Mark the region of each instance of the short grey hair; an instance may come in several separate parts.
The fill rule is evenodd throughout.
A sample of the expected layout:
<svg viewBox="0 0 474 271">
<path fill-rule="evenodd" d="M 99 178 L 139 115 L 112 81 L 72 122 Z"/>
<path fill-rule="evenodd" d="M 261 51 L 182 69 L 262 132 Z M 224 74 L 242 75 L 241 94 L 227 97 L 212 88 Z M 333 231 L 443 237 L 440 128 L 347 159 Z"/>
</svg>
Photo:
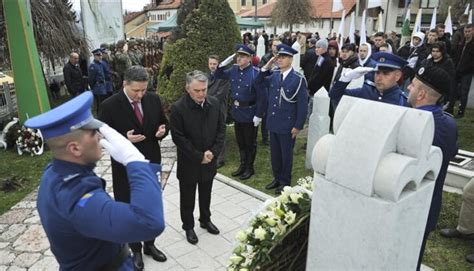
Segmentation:
<svg viewBox="0 0 474 271">
<path fill-rule="evenodd" d="M 134 65 L 125 71 L 124 76 L 124 81 L 125 81 L 129 84 L 132 82 L 147 82 L 148 80 L 148 74 L 146 70 L 143 66 L 138 65 Z"/>
<path fill-rule="evenodd" d="M 204 82 L 206 83 L 208 82 L 208 78 L 206 74 L 201 71 L 197 70 L 195 70 L 186 74 L 186 85 L 192 84 L 193 80 L 196 80 L 200 82 Z"/>
</svg>

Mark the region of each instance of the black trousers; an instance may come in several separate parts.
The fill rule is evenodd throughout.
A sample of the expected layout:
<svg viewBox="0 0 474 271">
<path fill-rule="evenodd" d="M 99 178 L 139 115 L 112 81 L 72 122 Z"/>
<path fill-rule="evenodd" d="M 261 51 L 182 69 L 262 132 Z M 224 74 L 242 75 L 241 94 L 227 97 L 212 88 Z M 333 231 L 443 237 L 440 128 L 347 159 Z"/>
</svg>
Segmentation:
<svg viewBox="0 0 474 271">
<path fill-rule="evenodd" d="M 182 223 L 183 223 L 182 228 L 185 230 L 189 230 L 194 228 L 194 215 L 193 215 L 195 204 L 196 186 L 199 194 L 199 206 L 200 216 L 199 221 L 204 223 L 210 221 L 210 207 L 211 195 L 213 180 L 209 180 L 201 182 L 197 182 L 183 181 L 179 180 L 180 198 L 180 212 Z"/>
<path fill-rule="evenodd" d="M 264 142 L 268 142 L 269 134 L 269 132 L 266 126 L 266 113 L 262 118 L 261 127 L 261 131 L 262 141 Z"/>
<path fill-rule="evenodd" d="M 248 151 L 250 152 L 255 150 L 257 145 L 256 142 L 257 135 L 258 129 L 254 126 L 253 122 L 249 123 L 235 122 L 234 128 L 235 130 L 236 140 L 240 151 Z"/>
<path fill-rule="evenodd" d="M 127 178 L 114 178 L 113 181 L 113 185 L 114 199 L 117 201 L 121 202 L 130 203 L 130 189 L 129 185 L 128 180 Z M 142 247 L 142 243 L 140 242 L 136 242 L 138 243 L 129 243 L 129 246 L 133 253 L 141 252 Z M 143 242 L 145 246 L 152 246 L 154 245 L 155 239 L 151 239 Z"/>
</svg>

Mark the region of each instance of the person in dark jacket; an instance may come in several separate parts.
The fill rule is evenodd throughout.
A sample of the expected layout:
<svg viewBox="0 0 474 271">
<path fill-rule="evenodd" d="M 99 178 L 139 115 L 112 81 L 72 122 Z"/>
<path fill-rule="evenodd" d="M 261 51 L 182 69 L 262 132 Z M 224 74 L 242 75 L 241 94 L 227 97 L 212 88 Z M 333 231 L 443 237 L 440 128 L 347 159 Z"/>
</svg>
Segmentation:
<svg viewBox="0 0 474 271">
<path fill-rule="evenodd" d="M 335 72 L 334 81 L 333 79 L 334 82 L 338 81 L 340 77 L 343 70 L 351 70 L 356 68 L 360 66 L 359 61 L 358 55 L 356 53 L 356 48 L 355 44 L 350 43 L 346 43 L 341 47 L 341 51 L 339 60 L 339 64 Z"/>
<path fill-rule="evenodd" d="M 166 136 L 169 130 L 167 127 L 168 123 L 159 96 L 153 93 L 146 91 L 148 82 L 148 75 L 146 69 L 140 66 L 132 66 L 125 72 L 124 77 L 123 90 L 105 100 L 101 105 L 99 115 L 99 119 L 106 123 L 132 142 L 137 149 L 143 154 L 146 159 L 153 163 L 161 164 L 161 155 L 159 141 Z M 114 159 L 110 159 L 112 164 L 113 190 L 115 200 L 127 203 L 131 202 L 130 181 L 127 176 L 126 168 Z M 166 261 L 166 257 L 164 253 L 157 249 L 154 244 L 155 240 L 154 237 L 129 244 L 133 254 L 133 260 L 135 270 L 142 270 L 144 267 L 142 256 L 142 246 L 144 254 L 151 255 L 155 261 Z M 154 206 L 149 206 L 149 208 L 154 208 Z"/>
<path fill-rule="evenodd" d="M 63 71 L 64 80 L 68 91 L 71 96 L 74 97 L 82 93 L 85 89 L 82 72 L 79 65 L 79 54 L 73 51 L 70 56 L 68 63 L 64 66 Z"/>
<path fill-rule="evenodd" d="M 325 87 L 327 91 L 329 90 L 333 73 L 335 67 L 327 51 L 328 49 L 328 41 L 325 39 L 320 39 L 316 44 L 315 50 L 317 55 L 318 55 L 318 59 L 315 65 L 308 81 L 308 87 L 310 96 L 313 96 L 321 87 Z"/>
<path fill-rule="evenodd" d="M 449 35 L 449 33 L 445 33 L 445 25 L 441 23 L 436 25 L 435 29 L 438 35 L 437 40 L 445 43 L 446 45 L 446 50 L 447 54 L 451 55 L 452 51 L 451 50 L 451 43 Z"/>
<path fill-rule="evenodd" d="M 458 95 L 460 98 L 460 105 L 458 111 L 456 115 L 457 118 L 463 118 L 469 94 L 470 86 L 472 81 L 472 77 L 474 73 L 474 24 L 469 24 L 464 27 L 464 42 L 460 55 L 456 64 L 456 82 L 459 82 L 459 88 L 455 88 L 458 90 Z"/>
<path fill-rule="evenodd" d="M 317 40 L 315 39 L 310 39 L 309 42 L 308 48 L 306 52 L 302 57 L 300 65 L 302 69 L 306 79 L 308 80 L 310 76 L 318 58 L 316 54 L 315 47 Z"/>
<path fill-rule="evenodd" d="M 186 74 L 186 89 L 187 93 L 171 106 L 171 113 L 170 122 L 172 139 L 177 148 L 177 177 L 179 181 L 180 199 L 180 211 L 183 231 L 185 230 L 187 241 L 192 244 L 198 243 L 198 238 L 194 230 L 194 218 L 193 214 L 195 203 L 196 187 L 199 192 L 200 226 L 212 234 L 219 234 L 219 230 L 211 221 L 210 203 L 213 180 L 217 170 L 217 156 L 221 151 L 224 143 L 225 129 L 225 122 L 220 103 L 215 97 L 207 96 L 208 80 L 205 74 L 199 71 L 194 71 Z"/>
<path fill-rule="evenodd" d="M 443 156 L 441 167 L 438 175 L 436 179 L 429 212 L 419 256 L 417 270 L 420 269 L 426 242 L 431 231 L 435 229 L 441 209 L 443 188 L 449 162 L 457 154 L 458 150 L 457 140 L 458 136 L 455 120 L 449 115 L 443 113 L 443 109 L 441 103 L 443 96 L 449 94 L 450 82 L 445 79 L 450 77 L 442 68 L 435 66 L 421 66 L 416 73 L 414 78 L 408 88 L 409 93 L 407 101 L 409 105 L 418 109 L 432 112 L 434 121 L 434 132 L 433 145 L 441 149 Z"/>
<path fill-rule="evenodd" d="M 210 73 L 208 77 L 208 95 L 211 96 L 216 97 L 219 101 L 221 105 L 221 110 L 224 115 L 225 120 L 227 116 L 227 103 L 230 91 L 230 84 L 229 80 L 221 79 L 216 79 L 214 75 L 219 63 L 219 59 L 217 55 L 212 55 L 208 57 L 208 66 Z M 225 139 L 222 149 L 217 158 L 217 168 L 222 167 L 225 163 Z"/>
</svg>

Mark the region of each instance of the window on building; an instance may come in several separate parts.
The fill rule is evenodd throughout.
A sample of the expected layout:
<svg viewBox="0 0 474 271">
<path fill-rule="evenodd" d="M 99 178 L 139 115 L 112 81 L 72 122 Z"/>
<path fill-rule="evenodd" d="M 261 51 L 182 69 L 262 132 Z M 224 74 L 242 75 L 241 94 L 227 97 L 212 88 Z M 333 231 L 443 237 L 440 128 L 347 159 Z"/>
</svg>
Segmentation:
<svg viewBox="0 0 474 271">
<path fill-rule="evenodd" d="M 246 6 L 246 0 L 241 0 L 241 6 Z"/>
<path fill-rule="evenodd" d="M 421 0 L 420 3 L 420 8 L 434 8 L 439 6 L 439 0 Z"/>
<path fill-rule="evenodd" d="M 266 0 L 262 0 L 262 4 L 265 4 L 269 1 Z"/>
<path fill-rule="evenodd" d="M 252 6 L 255 6 L 256 4 L 256 0 L 252 0 Z"/>
</svg>

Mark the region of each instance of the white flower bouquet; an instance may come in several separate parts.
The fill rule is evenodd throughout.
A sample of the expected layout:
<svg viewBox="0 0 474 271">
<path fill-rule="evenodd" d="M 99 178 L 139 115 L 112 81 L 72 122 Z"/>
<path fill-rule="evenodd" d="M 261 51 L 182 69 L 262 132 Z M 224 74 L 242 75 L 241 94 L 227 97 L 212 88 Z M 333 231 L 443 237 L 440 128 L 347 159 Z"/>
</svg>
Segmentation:
<svg viewBox="0 0 474 271">
<path fill-rule="evenodd" d="M 19 155 L 24 155 L 22 154 L 27 153 L 32 156 L 37 155 L 41 155 L 44 150 L 44 141 L 40 130 L 27 128 L 23 126 L 18 131 L 18 137 L 16 141 L 17 151 Z"/>
</svg>

